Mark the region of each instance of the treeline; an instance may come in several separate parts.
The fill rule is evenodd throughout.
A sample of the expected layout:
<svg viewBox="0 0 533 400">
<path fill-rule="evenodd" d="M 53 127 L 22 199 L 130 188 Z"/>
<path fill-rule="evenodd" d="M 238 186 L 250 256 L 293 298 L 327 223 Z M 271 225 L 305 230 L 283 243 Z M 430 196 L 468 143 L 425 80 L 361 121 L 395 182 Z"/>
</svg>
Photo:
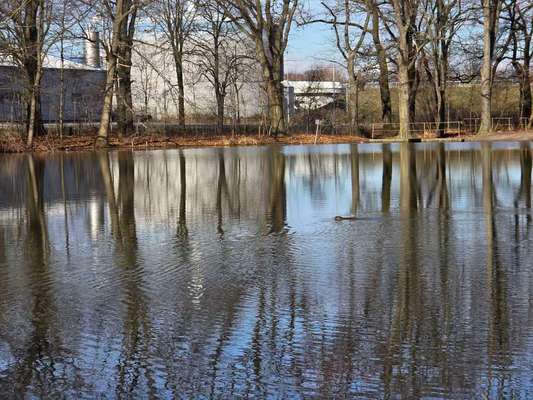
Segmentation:
<svg viewBox="0 0 533 400">
<path fill-rule="evenodd" d="M 340 60 L 347 72 L 347 116 L 352 132 L 359 132 L 358 93 L 364 82 L 373 79 L 379 84 L 382 123 L 399 122 L 399 137 L 408 138 L 417 115 L 416 101 L 421 81 L 431 82 L 434 113 L 439 133 L 445 133 L 449 81 L 479 82 L 481 111 L 478 133 L 485 134 L 492 131 L 492 101 L 494 84 L 500 74 L 509 70 L 520 86 L 519 115 L 532 125 L 531 67 L 533 26 L 533 3 L 528 0 L 327 0 L 313 6 L 302 0 L 253 1 L 236 0 L 4 0 L 0 6 L 0 56 L 19 66 L 24 73 L 26 84 L 26 142 L 31 148 L 35 136 L 45 132 L 40 112 L 40 85 L 45 57 L 53 48 L 64 60 L 64 43 L 71 40 L 97 41 L 105 54 L 106 82 L 97 143 L 105 144 L 108 139 L 115 97 L 119 135 L 132 133 L 135 117 L 132 90 L 132 68 L 136 52 L 150 61 L 149 56 L 137 50 L 147 45 L 170 50 L 176 77 L 171 81 L 177 92 L 178 124 L 185 125 L 186 63 L 195 62 L 199 72 L 212 87 L 216 98 L 218 127 L 223 128 L 226 96 L 247 67 L 260 70 L 261 87 L 266 100 L 265 115 L 269 132 L 273 135 L 284 134 L 288 129 L 284 106 L 284 58 L 291 30 L 295 24 L 325 24 L 333 30 Z M 398 87 L 397 105 L 399 121 L 393 121 L 391 87 L 393 83 Z M 146 44 L 143 39 L 146 32 L 153 32 L 159 41 Z M 94 27 L 102 34 L 93 35 Z"/>
<path fill-rule="evenodd" d="M 335 30 L 337 47 L 347 65 L 348 77 L 348 104 L 351 125 L 358 131 L 357 105 L 358 91 L 370 73 L 379 83 L 383 123 L 392 122 L 392 113 L 390 81 L 394 80 L 398 87 L 399 135 L 404 138 L 409 136 L 412 125 L 416 119 L 416 98 L 421 82 L 425 80 L 431 82 L 433 103 L 439 134 L 444 132 L 446 122 L 449 81 L 479 82 L 481 88 L 479 101 L 481 105 L 479 132 L 484 135 L 492 130 L 492 103 L 494 82 L 500 74 L 510 66 L 516 79 L 520 85 L 520 117 L 528 119 L 531 127 L 532 116 L 531 80 L 530 76 L 532 49 L 531 42 L 533 31 L 533 3 L 527 0 L 388 0 L 381 1 L 371 0 L 345 0 L 341 2 L 322 2 L 325 12 L 322 16 L 310 15 L 304 18 L 304 23 L 320 23 L 329 25 Z"/>
</svg>

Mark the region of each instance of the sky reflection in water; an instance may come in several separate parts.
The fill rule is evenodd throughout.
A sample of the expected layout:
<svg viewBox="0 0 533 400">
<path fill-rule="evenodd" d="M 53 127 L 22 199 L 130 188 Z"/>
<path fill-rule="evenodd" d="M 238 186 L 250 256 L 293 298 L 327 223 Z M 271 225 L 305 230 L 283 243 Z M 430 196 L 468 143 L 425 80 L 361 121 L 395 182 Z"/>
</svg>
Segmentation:
<svg viewBox="0 0 533 400">
<path fill-rule="evenodd" d="M 531 198 L 531 150 L 528 143 L 495 144 L 294 146 L 137 152 L 62 154 L 47 156 L 0 156 L 0 392 L 2 397 L 144 397 L 213 398 L 255 397 L 470 398 L 533 398 L 533 246 Z M 334 222 L 334 215 L 357 215 L 359 220 Z"/>
</svg>

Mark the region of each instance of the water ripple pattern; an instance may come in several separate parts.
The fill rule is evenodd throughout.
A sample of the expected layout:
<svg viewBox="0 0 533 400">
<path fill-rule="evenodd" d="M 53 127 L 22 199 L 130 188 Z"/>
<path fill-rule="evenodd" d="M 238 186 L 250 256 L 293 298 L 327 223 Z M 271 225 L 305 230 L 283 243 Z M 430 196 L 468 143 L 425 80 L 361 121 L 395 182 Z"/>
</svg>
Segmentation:
<svg viewBox="0 0 533 400">
<path fill-rule="evenodd" d="M 206 398 L 370 398 L 533 398 L 533 266 L 532 153 L 529 143 L 349 145 L 224 148 L 160 151 L 0 156 L 0 398 Z"/>
</svg>

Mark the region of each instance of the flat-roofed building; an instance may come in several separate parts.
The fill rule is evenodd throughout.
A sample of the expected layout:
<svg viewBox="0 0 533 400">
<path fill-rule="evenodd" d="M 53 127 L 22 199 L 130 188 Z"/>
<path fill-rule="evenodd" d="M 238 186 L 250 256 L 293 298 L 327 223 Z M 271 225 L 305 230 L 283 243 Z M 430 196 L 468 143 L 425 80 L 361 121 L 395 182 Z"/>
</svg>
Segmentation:
<svg viewBox="0 0 533 400">
<path fill-rule="evenodd" d="M 41 109 L 43 121 L 53 123 L 60 120 L 61 88 L 63 88 L 63 97 L 64 103 L 63 118 L 65 122 L 91 122 L 99 120 L 102 108 L 102 97 L 105 86 L 106 76 L 106 71 L 93 63 L 81 63 L 70 61 L 64 61 L 62 66 L 60 59 L 48 55 L 44 60 L 43 76 L 41 83 Z M 0 122 L 10 122 L 17 123 L 24 122 L 26 111 L 25 95 L 27 82 L 24 78 L 24 72 L 17 66 L 5 60 L 0 60 Z"/>
</svg>

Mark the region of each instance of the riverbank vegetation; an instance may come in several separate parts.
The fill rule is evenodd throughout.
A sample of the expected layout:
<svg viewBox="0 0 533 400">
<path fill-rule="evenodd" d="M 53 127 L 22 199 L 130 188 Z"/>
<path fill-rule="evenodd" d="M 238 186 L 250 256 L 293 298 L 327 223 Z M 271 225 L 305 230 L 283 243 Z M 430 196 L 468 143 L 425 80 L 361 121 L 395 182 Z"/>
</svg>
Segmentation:
<svg viewBox="0 0 533 400">
<path fill-rule="evenodd" d="M 245 135 L 241 134 L 235 135 L 191 136 L 167 136 L 160 134 L 143 134 L 143 135 L 124 137 L 110 136 L 107 147 L 115 149 L 133 150 L 156 149 L 168 149 L 186 147 L 222 147 L 280 144 L 329 144 L 352 143 L 361 143 L 366 140 L 352 135 L 331 135 L 297 134 L 275 137 L 268 135 Z M 87 151 L 96 149 L 94 135 L 84 134 L 86 135 L 61 137 L 57 135 L 48 135 L 36 137 L 34 141 L 33 151 L 38 152 L 73 151 Z M 19 153 L 28 151 L 24 141 L 19 135 L 6 135 L 0 136 L 0 152 L 9 153 Z"/>
<path fill-rule="evenodd" d="M 372 143 L 390 143 L 401 140 L 395 137 L 382 139 L 371 139 L 353 135 L 341 134 L 311 134 L 303 133 L 274 137 L 270 135 L 237 134 L 233 135 L 187 136 L 168 136 L 158 133 L 152 134 L 133 135 L 126 137 L 110 136 L 107 146 L 109 149 L 124 150 L 170 149 L 178 148 L 250 146 L 273 145 L 347 144 Z M 94 134 L 85 134 L 61 137 L 53 134 L 35 137 L 32 152 L 47 153 L 62 151 L 93 151 L 96 147 Z M 489 135 L 458 135 L 442 138 L 426 135 L 417 139 L 423 141 L 533 141 L 533 129 L 524 131 L 510 131 L 494 132 Z M 20 153 L 27 152 L 26 143 L 19 134 L 0 134 L 0 153 Z"/>
<path fill-rule="evenodd" d="M 61 147 L 84 148 L 87 139 L 97 146 L 173 142 L 264 143 L 286 135 L 304 132 L 313 143 L 316 132 L 333 135 L 329 140 L 346 135 L 410 138 L 416 136 L 447 136 L 461 134 L 489 135 L 494 131 L 533 128 L 531 67 L 533 28 L 533 4 L 526 0 L 387 0 L 380 2 L 365 0 L 324 1 L 319 5 L 301 0 L 266 1 L 174 0 L 97 0 L 89 2 L 78 0 L 6 0 L 0 7 L 0 56 L 2 65 L 17 69 L 21 81 L 16 85 L 0 72 L 0 119 L 15 124 L 19 129 L 6 128 L 1 149 L 13 151 Z M 285 56 L 294 26 L 316 25 L 329 26 L 335 37 L 337 72 L 330 78 L 322 65 L 302 74 L 309 88 L 295 94 L 285 67 Z M 66 98 L 64 72 L 74 53 L 83 53 L 91 68 L 103 75 L 99 104 L 81 114 L 83 92 Z M 60 70 L 56 91 L 58 99 L 55 119 L 44 121 L 42 78 L 51 55 L 61 60 L 54 68 Z M 66 125 L 80 120 L 66 121 L 65 110 L 74 101 L 79 114 L 96 126 L 95 134 L 70 137 Z M 186 131 L 192 113 L 213 121 L 213 133 L 192 139 L 177 133 Z M 146 126 L 148 121 L 175 124 L 177 128 L 173 135 L 157 134 Z M 235 128 L 247 120 L 257 133 L 235 136 Z M 324 90 L 322 83 L 332 80 L 334 90 Z M 200 96 L 197 90 L 200 84 L 207 90 Z M 45 122 L 52 123 L 59 139 Z M 15 118 L 15 107 L 24 110 Z"/>
</svg>

